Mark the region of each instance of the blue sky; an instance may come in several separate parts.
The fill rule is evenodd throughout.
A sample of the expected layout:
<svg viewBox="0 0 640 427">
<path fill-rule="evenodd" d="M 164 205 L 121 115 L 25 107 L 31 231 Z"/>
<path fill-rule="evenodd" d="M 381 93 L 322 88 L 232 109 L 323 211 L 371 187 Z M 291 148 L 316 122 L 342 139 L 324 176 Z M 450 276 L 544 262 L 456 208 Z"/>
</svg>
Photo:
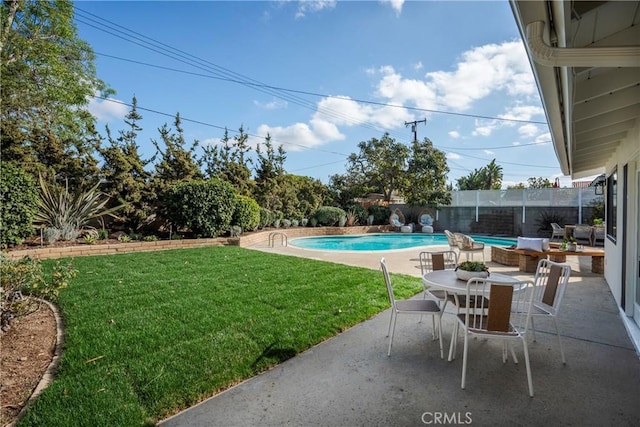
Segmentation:
<svg viewBox="0 0 640 427">
<path fill-rule="evenodd" d="M 187 141 L 199 140 L 201 145 L 218 143 L 227 127 L 232 137 L 241 125 L 251 136 L 251 144 L 262 142 L 267 133 L 288 152 L 285 169 L 290 173 L 311 176 L 328 184 L 330 175 L 345 173 L 347 155 L 357 151 L 358 142 L 381 137 L 385 131 L 398 141 L 409 145 L 414 135 L 404 122 L 427 119 L 416 128 L 420 140 L 426 137 L 447 154 L 450 183 L 495 159 L 503 167 L 504 185 L 525 182 L 530 177 L 560 178 L 562 185 L 570 185 L 570 179 L 561 175 L 535 82 L 508 1 L 393 1 L 230 1 L 76 2 L 76 22 L 80 36 L 96 51 L 98 76 L 118 92 L 112 98 L 128 105 L 135 94 L 143 118 L 138 142 L 145 157 L 155 153 L 151 140 L 160 138 L 157 129 L 180 112 Z M 129 106 L 95 98 L 89 106 L 103 135 L 106 123 L 116 136 Z"/>
</svg>

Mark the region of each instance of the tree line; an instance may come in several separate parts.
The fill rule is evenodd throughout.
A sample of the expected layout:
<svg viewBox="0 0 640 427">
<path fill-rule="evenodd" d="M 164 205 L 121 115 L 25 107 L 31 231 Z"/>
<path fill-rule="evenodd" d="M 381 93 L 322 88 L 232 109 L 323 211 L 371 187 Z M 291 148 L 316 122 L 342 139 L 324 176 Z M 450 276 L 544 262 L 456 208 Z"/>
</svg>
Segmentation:
<svg viewBox="0 0 640 427">
<path fill-rule="evenodd" d="M 113 132 L 107 125 L 102 136 L 87 106 L 89 99 L 97 94 L 104 99 L 116 92 L 98 78 L 92 47 L 79 38 L 73 19 L 73 2 L 67 1 L 4 0 L 1 7 L 0 48 L 1 65 L 0 106 L 0 140 L 2 181 L 3 219 L 9 215 L 10 202 L 44 190 L 25 190 L 25 182 L 36 184 L 43 176 L 48 186 L 74 191 L 96 187 L 109 199 L 104 208 L 119 209 L 111 225 L 130 232 L 166 225 L 183 206 L 175 206 L 175 187 L 182 183 L 212 181 L 226 183 L 237 197 L 248 198 L 276 220 L 301 220 L 311 217 L 314 211 L 324 206 L 354 209 L 353 199 L 375 193 L 382 194 L 387 202 L 394 195 L 402 195 L 410 205 L 446 205 L 450 203 L 452 186 L 447 184 L 448 167 L 445 154 L 427 138 L 405 145 L 386 134 L 358 144 L 358 152 L 347 157 L 345 173 L 331 176 L 327 185 L 314 178 L 287 173 L 285 166 L 287 155 L 282 146 L 273 144 L 269 135 L 254 148 L 248 144 L 248 135 L 241 125 L 233 136 L 226 129 L 219 144 L 200 146 L 199 141 L 186 141 L 180 113 L 176 114 L 172 123 L 161 126 L 152 142 L 156 153 L 149 158 L 141 157 L 139 140 L 143 118 L 138 109 L 138 100 L 133 96 L 130 109 L 124 118 L 124 128 Z M 457 180 L 458 189 L 483 189 L 500 188 L 503 170 L 494 160 L 490 164 Z"/>
</svg>

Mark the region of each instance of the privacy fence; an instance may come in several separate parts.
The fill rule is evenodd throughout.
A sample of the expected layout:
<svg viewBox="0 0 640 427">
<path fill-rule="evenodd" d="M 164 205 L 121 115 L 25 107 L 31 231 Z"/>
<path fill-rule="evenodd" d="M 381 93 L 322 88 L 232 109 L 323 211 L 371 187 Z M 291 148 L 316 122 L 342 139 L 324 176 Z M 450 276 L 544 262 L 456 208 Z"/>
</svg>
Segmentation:
<svg viewBox="0 0 640 427">
<path fill-rule="evenodd" d="M 456 232 L 505 236 L 549 237 L 551 233 L 551 221 L 561 225 L 576 224 L 592 224 L 594 218 L 604 218 L 604 196 L 596 195 L 593 187 L 583 188 L 516 189 L 500 190 L 457 191 L 452 192 L 452 204 L 448 206 L 440 206 L 433 208 L 436 218 L 433 229 L 438 233 L 446 229 Z M 425 207 L 414 207 L 407 205 L 392 205 L 391 209 L 400 208 L 408 221 L 417 222 L 420 213 Z"/>
</svg>

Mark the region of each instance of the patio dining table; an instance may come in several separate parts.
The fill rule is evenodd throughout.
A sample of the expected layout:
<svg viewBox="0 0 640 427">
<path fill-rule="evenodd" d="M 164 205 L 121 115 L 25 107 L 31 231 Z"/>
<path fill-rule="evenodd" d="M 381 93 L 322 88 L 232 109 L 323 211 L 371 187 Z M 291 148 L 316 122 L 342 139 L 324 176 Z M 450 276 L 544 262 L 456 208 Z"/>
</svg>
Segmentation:
<svg viewBox="0 0 640 427">
<path fill-rule="evenodd" d="M 437 270 L 423 274 L 423 283 L 431 287 L 443 290 L 448 294 L 464 295 L 467 291 L 467 281 L 465 280 L 458 279 L 454 270 Z M 499 273 L 490 273 L 489 278 L 493 281 L 503 283 L 516 283 L 520 281 L 517 278 Z M 453 356 L 455 345 L 454 341 L 455 337 L 452 337 L 449 352 L 448 359 L 449 363 L 453 360 Z"/>
<path fill-rule="evenodd" d="M 467 289 L 467 281 L 458 279 L 454 270 L 437 270 L 423 274 L 423 280 L 424 284 L 437 289 L 440 289 L 452 294 L 465 294 Z M 489 279 L 496 282 L 507 283 L 515 283 L 520 280 L 508 275 L 497 273 L 490 273 Z"/>
</svg>

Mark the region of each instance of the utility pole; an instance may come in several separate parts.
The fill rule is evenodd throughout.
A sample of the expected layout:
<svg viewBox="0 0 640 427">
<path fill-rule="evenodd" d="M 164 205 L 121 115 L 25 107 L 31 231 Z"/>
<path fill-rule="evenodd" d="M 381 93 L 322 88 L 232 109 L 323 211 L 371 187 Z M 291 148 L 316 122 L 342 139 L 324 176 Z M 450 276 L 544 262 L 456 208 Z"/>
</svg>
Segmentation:
<svg viewBox="0 0 640 427">
<path fill-rule="evenodd" d="M 405 122 L 405 126 L 407 126 L 411 125 L 411 129 L 413 133 L 414 137 L 414 141 L 418 142 L 417 133 L 417 124 L 420 123 L 425 123 L 426 126 L 426 118 L 424 119 L 419 121 Z"/>
</svg>

